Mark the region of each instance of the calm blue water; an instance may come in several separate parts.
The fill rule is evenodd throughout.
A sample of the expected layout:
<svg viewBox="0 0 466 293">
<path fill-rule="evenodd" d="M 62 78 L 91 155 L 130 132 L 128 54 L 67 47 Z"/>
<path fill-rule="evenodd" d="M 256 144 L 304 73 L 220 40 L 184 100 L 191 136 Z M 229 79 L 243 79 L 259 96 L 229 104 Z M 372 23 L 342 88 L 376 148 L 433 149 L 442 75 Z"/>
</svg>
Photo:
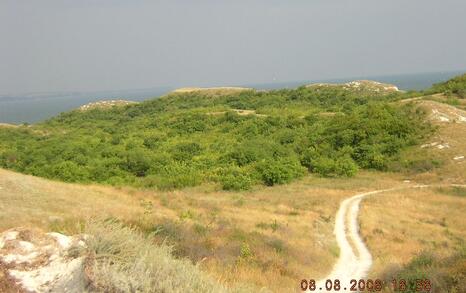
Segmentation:
<svg viewBox="0 0 466 293">
<path fill-rule="evenodd" d="M 26 96 L 0 96 L 0 123 L 11 123 L 15 124 L 27 122 L 28 123 L 33 123 L 47 119 L 65 111 L 69 111 L 87 103 L 101 100 L 116 99 L 121 99 L 137 101 L 141 101 L 160 96 L 172 90 L 172 88 L 167 87 L 165 88 L 160 88 L 140 90 L 114 91 L 89 93 L 70 93 L 38 94 Z M 262 89 L 295 88 L 301 85 L 319 82 L 345 82 L 360 79 L 368 79 L 397 85 L 400 89 L 407 90 L 420 90 L 428 88 L 435 83 L 447 80 L 454 76 L 464 73 L 458 71 L 456 72 L 445 72 L 403 75 L 383 76 L 365 76 L 348 78 L 325 80 L 316 80 L 289 82 L 281 82 L 266 84 L 255 84 L 237 85 Z"/>
<path fill-rule="evenodd" d="M 10 123 L 15 124 L 26 123 L 35 123 L 52 117 L 62 112 L 69 111 L 87 103 L 103 100 L 120 99 L 135 101 L 141 101 L 160 96 L 171 90 L 166 88 L 157 88 L 159 89 L 110 92 L 82 93 L 43 94 L 38 94 L 27 96 L 0 96 L 0 123 Z"/>
</svg>

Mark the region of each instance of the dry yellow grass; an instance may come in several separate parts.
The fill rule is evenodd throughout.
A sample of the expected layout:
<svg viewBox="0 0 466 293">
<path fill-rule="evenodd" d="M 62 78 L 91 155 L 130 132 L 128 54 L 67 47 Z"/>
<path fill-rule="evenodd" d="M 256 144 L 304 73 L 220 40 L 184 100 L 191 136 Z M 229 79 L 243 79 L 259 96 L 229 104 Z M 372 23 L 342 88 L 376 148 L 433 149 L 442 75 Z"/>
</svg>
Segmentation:
<svg viewBox="0 0 466 293">
<path fill-rule="evenodd" d="M 47 228 L 54 224 L 63 224 L 68 221 L 73 221 L 77 219 L 84 219 L 89 216 L 104 214 L 117 217 L 128 218 L 136 217 L 144 211 L 138 204 L 137 198 L 116 189 L 98 186 L 85 186 L 51 181 L 31 176 L 0 169 L 0 230 L 21 226 Z"/>
<path fill-rule="evenodd" d="M 6 123 L 0 123 L 0 127 L 9 128 L 16 128 L 20 126 L 18 125 Z"/>
<path fill-rule="evenodd" d="M 21 226 L 55 229 L 68 233 L 79 232 L 78 222 L 92 216 L 111 216 L 136 225 L 146 232 L 158 232 L 157 239 L 174 244 L 177 255 L 190 257 L 194 262 L 200 262 L 203 270 L 230 285 L 246 283 L 269 288 L 275 292 L 297 289 L 302 278 L 321 278 L 330 270 L 338 255 L 338 251 L 333 234 L 334 216 L 341 200 L 359 191 L 390 187 L 401 179 L 387 174 L 383 180 L 376 180 L 380 173 L 364 172 L 352 179 L 328 179 L 309 177 L 292 184 L 268 188 L 262 188 L 249 192 L 228 192 L 209 190 L 208 186 L 170 192 L 162 192 L 60 183 L 0 169 L 0 230 Z"/>
<path fill-rule="evenodd" d="M 414 256 L 424 251 L 433 251 L 444 257 L 451 255 L 460 249 L 466 238 L 466 222 L 463 217 L 466 210 L 466 197 L 450 195 L 447 187 L 432 187 L 428 188 L 391 192 L 369 197 L 364 201 L 360 216 L 361 233 L 374 258 L 374 264 L 370 274 L 372 278 L 382 278 L 390 267 L 406 265 Z"/>
<path fill-rule="evenodd" d="M 308 177 L 299 182 L 270 188 L 260 188 L 252 192 L 229 193 L 225 192 L 201 192 L 197 189 L 171 193 L 164 198 L 169 198 L 167 206 L 176 210 L 193 211 L 193 216 L 183 221 L 189 226 L 195 227 L 207 227 L 207 233 L 200 236 L 185 231 L 186 236 L 176 241 L 191 259 L 202 260 L 202 268 L 230 284 L 249 283 L 270 288 L 275 292 L 285 292 L 291 290 L 298 290 L 300 280 L 304 278 L 320 278 L 325 276 L 331 269 L 339 253 L 333 233 L 334 217 L 341 200 L 362 191 L 387 188 L 401 181 L 396 175 L 367 172 L 363 172 L 354 179 L 328 179 Z M 241 257 L 244 243 L 250 250 L 251 256 Z M 214 210 L 216 219 L 212 224 L 210 214 Z M 176 231 L 182 235 L 183 231 Z"/>
</svg>

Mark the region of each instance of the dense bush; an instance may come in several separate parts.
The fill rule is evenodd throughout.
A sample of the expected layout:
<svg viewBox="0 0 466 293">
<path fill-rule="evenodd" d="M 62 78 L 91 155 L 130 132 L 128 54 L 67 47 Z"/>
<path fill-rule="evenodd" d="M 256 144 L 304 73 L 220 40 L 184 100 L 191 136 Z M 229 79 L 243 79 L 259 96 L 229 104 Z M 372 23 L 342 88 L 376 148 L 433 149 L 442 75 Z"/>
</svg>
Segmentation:
<svg viewBox="0 0 466 293">
<path fill-rule="evenodd" d="M 231 172 L 220 177 L 220 181 L 224 190 L 248 190 L 251 186 L 253 182 L 250 176 L 247 175 L 240 172 Z"/>
<path fill-rule="evenodd" d="M 259 175 L 262 180 L 266 185 L 271 186 L 278 184 L 282 184 L 290 182 L 292 179 L 301 177 L 304 175 L 305 169 L 297 160 L 287 159 L 283 159 L 279 160 L 268 160 L 260 162 L 257 166 L 257 171 Z"/>
<path fill-rule="evenodd" d="M 358 165 L 356 163 L 352 158 L 348 156 L 344 156 L 344 157 L 333 159 L 326 157 L 320 157 L 316 159 L 313 165 L 312 170 L 317 173 L 328 177 L 333 176 L 349 177 L 353 176 L 357 173 L 358 169 Z"/>
<path fill-rule="evenodd" d="M 391 102 L 403 97 L 402 93 L 386 93 L 354 91 L 337 87 L 301 87 L 295 90 L 259 91 L 248 91 L 223 95 L 213 95 L 198 93 L 175 94 L 141 103 L 118 108 L 67 112 L 33 127 L 0 128 L 0 166 L 29 174 L 72 182 L 98 182 L 119 185 L 123 184 L 168 189 L 199 185 L 205 182 L 217 182 L 226 190 L 245 190 L 258 183 L 271 185 L 287 183 L 304 175 L 307 170 L 325 176 L 353 176 L 360 168 L 384 170 L 397 156 L 403 148 L 415 144 L 424 136 L 430 133 L 430 126 L 424 122 L 424 113 L 409 106 L 397 106 Z M 240 114 L 234 109 L 246 109 L 250 115 Z"/>
</svg>

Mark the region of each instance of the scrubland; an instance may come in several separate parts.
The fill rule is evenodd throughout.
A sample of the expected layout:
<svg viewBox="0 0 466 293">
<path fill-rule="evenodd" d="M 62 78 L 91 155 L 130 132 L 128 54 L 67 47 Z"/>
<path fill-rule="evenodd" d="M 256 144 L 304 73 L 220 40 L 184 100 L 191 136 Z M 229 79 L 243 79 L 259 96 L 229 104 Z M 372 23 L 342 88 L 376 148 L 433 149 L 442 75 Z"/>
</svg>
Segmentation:
<svg viewBox="0 0 466 293">
<path fill-rule="evenodd" d="M 33 127 L 1 128 L 0 157 L 2 166 L 11 170 L 0 169 L 0 230 L 21 226 L 72 234 L 85 232 L 87 222 L 97 218 L 117 225 L 99 233 L 104 241 L 120 241 L 125 245 L 141 241 L 143 250 L 152 245 L 166 250 L 162 256 L 149 257 L 155 262 L 170 256 L 184 264 L 201 288 L 211 290 L 242 290 L 283 292 L 298 291 L 301 279 L 320 279 L 330 272 L 339 254 L 333 231 L 335 213 L 343 199 L 361 192 L 422 184 L 433 185 L 422 189 L 403 189 L 367 197 L 361 204 L 360 231 L 374 259 L 370 278 L 415 277 L 422 275 L 433 280 L 438 290 L 465 291 L 465 222 L 466 200 L 464 187 L 450 185 L 465 183 L 466 163 L 465 115 L 450 99 L 463 103 L 460 79 L 434 87 L 431 92 L 375 95 L 376 103 L 332 87 L 314 95 L 315 87 L 266 95 L 244 91 L 208 96 L 207 102 L 199 93 L 175 94 L 159 101 L 102 110 L 93 110 L 68 113 Z M 106 288 L 115 284 L 113 277 L 128 274 L 135 267 L 107 268 L 98 278 Z M 285 117 L 277 116 L 279 106 L 290 101 Z M 149 131 L 131 132 L 136 126 L 149 126 Z M 435 89 L 442 90 L 449 98 L 441 99 Z M 174 280 L 186 280 L 176 274 L 182 270 L 174 269 Z M 326 101 L 332 95 L 342 95 L 338 99 Z M 48 179 L 18 173 L 14 170 L 44 177 Z M 128 261 L 136 260 L 130 250 Z M 174 110 L 171 118 L 163 111 Z M 160 131 L 159 126 L 166 130 L 170 137 Z M 55 180 L 73 181 L 78 183 L 63 183 Z M 120 227 L 121 234 L 116 233 L 113 227 Z M 249 143 L 257 135 L 261 140 Z M 251 130 L 252 137 L 244 136 Z M 94 178 L 102 171 L 103 177 Z M 194 112 L 185 111 L 194 107 Z"/>
</svg>

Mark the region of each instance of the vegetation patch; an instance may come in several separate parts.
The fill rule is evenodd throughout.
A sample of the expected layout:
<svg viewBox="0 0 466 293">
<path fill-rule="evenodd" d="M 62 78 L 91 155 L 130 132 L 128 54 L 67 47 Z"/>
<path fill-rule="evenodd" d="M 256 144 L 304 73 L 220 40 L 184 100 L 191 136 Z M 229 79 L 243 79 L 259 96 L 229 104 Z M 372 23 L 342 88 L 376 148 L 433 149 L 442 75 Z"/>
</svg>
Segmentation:
<svg viewBox="0 0 466 293">
<path fill-rule="evenodd" d="M 452 187 L 441 187 L 436 189 L 439 193 L 448 195 L 453 196 L 466 197 L 466 187 L 454 186 Z"/>
<path fill-rule="evenodd" d="M 462 99 L 466 99 L 466 74 L 464 74 L 453 78 L 446 82 L 435 84 L 431 89 L 426 92 L 429 93 L 445 93 L 448 95 L 454 94 L 458 96 L 458 97 Z"/>
<path fill-rule="evenodd" d="M 432 252 L 423 252 L 412 259 L 409 263 L 402 267 L 398 268 L 389 268 L 384 274 L 384 279 L 389 280 L 395 279 L 399 281 L 406 280 L 406 290 L 403 292 L 418 292 L 416 280 L 427 280 L 431 284 L 432 292 L 466 292 L 466 250 L 464 244 L 461 249 L 455 254 L 448 257 L 441 257 Z"/>
<path fill-rule="evenodd" d="M 257 184 L 272 185 L 288 183 L 310 172 L 329 177 L 351 177 L 361 169 L 386 170 L 391 162 L 396 161 L 401 150 L 418 143 L 431 133 L 431 128 L 425 121 L 425 113 L 409 105 L 395 106 L 392 102 L 411 95 L 395 91 L 386 92 L 336 86 L 332 87 L 303 87 L 288 90 L 258 91 L 233 91 L 220 95 L 211 95 L 202 91 L 181 92 L 145 102 L 101 109 L 93 108 L 68 112 L 31 127 L 0 128 L 0 166 L 33 175 L 70 182 L 93 182 L 170 190 L 199 185 L 208 182 L 219 184 L 224 190 L 246 190 Z M 318 113 L 335 113 L 331 115 L 322 115 Z M 258 115 L 242 115 L 243 112 Z"/>
</svg>

